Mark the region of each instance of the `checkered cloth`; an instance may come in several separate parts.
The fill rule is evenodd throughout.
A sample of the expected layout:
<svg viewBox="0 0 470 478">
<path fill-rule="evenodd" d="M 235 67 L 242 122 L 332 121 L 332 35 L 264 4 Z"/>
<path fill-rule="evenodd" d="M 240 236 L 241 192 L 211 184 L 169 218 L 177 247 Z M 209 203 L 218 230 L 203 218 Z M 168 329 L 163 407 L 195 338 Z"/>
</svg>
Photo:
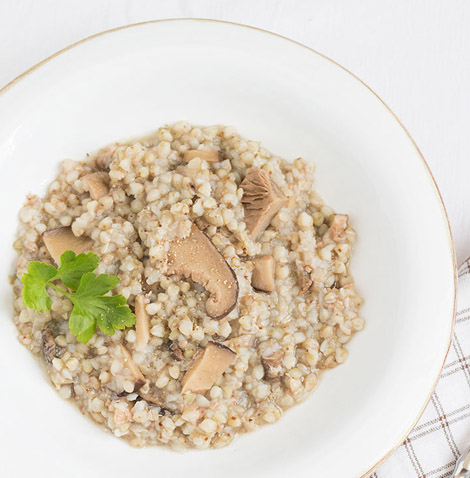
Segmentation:
<svg viewBox="0 0 470 478">
<path fill-rule="evenodd" d="M 426 409 L 420 420 L 404 442 L 396 451 L 370 478 L 446 478 L 451 476 L 457 459 L 470 445 L 470 257 L 459 269 L 459 288 L 456 321 L 452 344 L 438 384 Z"/>
</svg>

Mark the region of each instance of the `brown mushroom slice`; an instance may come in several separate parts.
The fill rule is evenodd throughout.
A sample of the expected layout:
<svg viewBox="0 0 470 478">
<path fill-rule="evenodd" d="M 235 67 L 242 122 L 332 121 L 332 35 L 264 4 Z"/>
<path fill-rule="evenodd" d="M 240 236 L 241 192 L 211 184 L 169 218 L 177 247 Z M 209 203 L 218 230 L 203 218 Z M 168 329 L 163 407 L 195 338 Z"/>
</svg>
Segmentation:
<svg viewBox="0 0 470 478">
<path fill-rule="evenodd" d="M 248 232 L 252 240 L 256 240 L 269 225 L 274 215 L 287 203 L 287 198 L 276 184 L 270 180 L 269 175 L 264 171 L 258 168 L 251 168 L 239 187 L 243 189 L 242 203 L 245 211 L 245 220 Z"/>
<path fill-rule="evenodd" d="M 43 233 L 43 241 L 49 253 L 57 264 L 59 265 L 61 256 L 65 251 L 70 250 L 78 254 L 83 253 L 91 249 L 93 244 L 93 240 L 85 236 L 76 237 L 73 233 L 71 227 L 64 227 L 48 231 Z"/>
<path fill-rule="evenodd" d="M 220 151 L 212 150 L 189 150 L 184 152 L 183 157 L 184 161 L 188 162 L 194 158 L 199 157 L 197 158 L 203 159 L 208 162 L 217 162 L 221 160 L 222 156 Z"/>
<path fill-rule="evenodd" d="M 212 342 L 209 342 L 205 349 L 196 358 L 193 363 L 187 371 L 182 381 L 182 393 L 192 392 L 197 393 L 201 393 L 210 389 L 218 379 L 232 363 L 235 356 L 235 352 L 226 346 Z"/>
<path fill-rule="evenodd" d="M 136 327 L 136 349 L 139 350 L 143 349 L 148 343 L 150 337 L 149 326 L 150 319 L 146 309 L 147 302 L 145 296 L 142 294 L 136 296 L 135 301 Z"/>
<path fill-rule="evenodd" d="M 92 199 L 97 200 L 109 194 L 109 185 L 110 179 L 108 173 L 104 172 L 96 172 L 88 174 L 82 178 L 86 189 L 89 193 Z"/>
<path fill-rule="evenodd" d="M 168 274 L 179 274 L 191 279 L 204 287 L 211 294 L 204 305 L 209 316 L 216 319 L 221 319 L 233 310 L 236 305 L 238 297 L 238 281 L 233 271 L 208 237 L 193 224 L 189 236 L 171 243 L 168 255 Z"/>
<path fill-rule="evenodd" d="M 343 234 L 346 229 L 348 225 L 349 216 L 341 214 L 336 214 L 332 220 L 329 232 L 331 239 L 336 242 L 343 240 Z"/>
<path fill-rule="evenodd" d="M 264 255 L 253 258 L 254 269 L 252 273 L 251 283 L 254 288 L 263 291 L 267 292 L 271 292 L 275 290 L 274 275 L 274 271 L 275 263 L 273 257 L 270 255 Z"/>
<path fill-rule="evenodd" d="M 268 356 L 263 356 L 261 359 L 266 374 L 266 378 L 273 379 L 277 377 L 281 374 L 282 370 L 282 360 L 284 356 L 282 349 L 280 349 Z"/>
<path fill-rule="evenodd" d="M 146 380 L 140 369 L 137 365 L 128 351 L 123 345 L 120 345 L 121 356 L 123 360 L 125 366 L 130 372 L 134 380 L 134 391 L 138 390 L 145 384 Z"/>
</svg>

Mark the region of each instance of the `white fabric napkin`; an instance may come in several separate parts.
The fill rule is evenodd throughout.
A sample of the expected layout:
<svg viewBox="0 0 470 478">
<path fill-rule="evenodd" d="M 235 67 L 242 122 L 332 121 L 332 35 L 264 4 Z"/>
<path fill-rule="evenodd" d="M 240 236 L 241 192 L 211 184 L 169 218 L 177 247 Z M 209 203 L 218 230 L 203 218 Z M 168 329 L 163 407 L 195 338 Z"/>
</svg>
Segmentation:
<svg viewBox="0 0 470 478">
<path fill-rule="evenodd" d="M 457 459 L 470 445 L 470 257 L 459 269 L 459 286 L 456 321 L 453 339 L 439 382 L 425 411 L 418 423 L 401 446 L 395 452 L 370 478 L 447 478 L 451 476 Z"/>
</svg>

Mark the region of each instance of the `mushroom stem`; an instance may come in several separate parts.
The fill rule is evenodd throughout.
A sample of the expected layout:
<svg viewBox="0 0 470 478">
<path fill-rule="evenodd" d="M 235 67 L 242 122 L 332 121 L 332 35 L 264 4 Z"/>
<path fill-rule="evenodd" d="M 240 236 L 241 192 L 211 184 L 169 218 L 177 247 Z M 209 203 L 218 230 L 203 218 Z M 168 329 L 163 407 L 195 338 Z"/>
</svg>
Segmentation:
<svg viewBox="0 0 470 478">
<path fill-rule="evenodd" d="M 121 356 L 123 360 L 125 367 L 127 367 L 131 374 L 134 380 L 134 391 L 138 390 L 145 384 L 146 380 L 140 369 L 137 365 L 128 351 L 123 345 L 120 345 Z"/>
<path fill-rule="evenodd" d="M 267 292 L 271 292 L 275 290 L 274 275 L 274 269 L 275 263 L 273 258 L 270 254 L 253 258 L 254 269 L 252 275 L 252 281 L 251 279 L 252 286 L 256 289 Z"/>
<path fill-rule="evenodd" d="M 136 324 L 136 350 L 142 350 L 148 343 L 150 335 L 149 330 L 149 322 L 150 318 L 146 310 L 146 306 L 147 302 L 145 296 L 142 294 L 136 296 L 135 302 Z"/>
<path fill-rule="evenodd" d="M 216 381 L 232 363 L 235 356 L 235 352 L 224 345 L 213 342 L 209 342 L 205 349 L 196 358 L 184 376 L 182 383 L 182 394 L 189 392 L 200 393 L 209 390 Z"/>
</svg>

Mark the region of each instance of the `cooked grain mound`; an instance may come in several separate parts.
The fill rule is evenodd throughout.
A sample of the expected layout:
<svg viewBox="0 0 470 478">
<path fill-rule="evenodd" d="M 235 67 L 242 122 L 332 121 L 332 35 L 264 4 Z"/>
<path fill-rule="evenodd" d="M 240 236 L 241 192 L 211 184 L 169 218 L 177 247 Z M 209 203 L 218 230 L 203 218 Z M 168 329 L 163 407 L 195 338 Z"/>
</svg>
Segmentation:
<svg viewBox="0 0 470 478">
<path fill-rule="evenodd" d="M 75 403 L 83 414 L 136 446 L 168 444 L 174 447 L 224 447 L 238 434 L 278 420 L 286 409 L 305 399 L 318 383 L 320 371 L 342 364 L 347 358 L 346 342 L 365 325 L 358 313 L 361 301 L 356 293 L 348 265 L 355 234 L 345 215 L 336 215 L 314 191 L 313 166 L 299 158 L 291 162 L 271 154 L 256 142 L 242 139 L 231 126 L 195 127 L 181 121 L 142 139 L 105 148 L 81 163 L 66 159 L 44 198 L 29 196 L 19 215 L 18 239 L 15 243 L 18 259 L 14 290 L 14 318 L 20 342 L 40 358 L 52 383 L 62 397 Z M 137 337 L 134 327 L 108 336 L 98 331 L 87 344 L 80 344 L 67 328 L 71 302 L 51 290 L 52 311 L 39 314 L 22 306 L 20 279 L 32 259 L 54 263 L 42 239 L 44 231 L 70 226 L 74 235 L 93 239 L 92 251 L 101 257 L 97 272 L 115 275 L 122 279 L 116 291 L 126 297 L 132 309 L 137 301 L 148 316 L 148 338 Z M 192 224 L 205 233 L 235 273 L 239 289 L 237 307 L 218 321 L 209 316 L 205 307 L 208 291 L 183 276 L 167 274 L 169 245 L 190 235 Z M 266 228 L 253 240 L 245 220 L 247 207 L 241 182 L 254 167 L 263 170 L 284 201 Z M 182 381 L 189 367 L 211 343 L 225 345 L 235 353 L 226 370 L 207 391 L 182 393 Z M 251 281 L 256 261 L 261 256 L 273 256 L 260 262 L 267 272 L 268 292 L 253 288 Z M 220 157 L 211 155 L 184 152 L 197 149 L 220 151 Z M 131 363 L 144 375 L 145 383 L 137 380 Z"/>
</svg>

